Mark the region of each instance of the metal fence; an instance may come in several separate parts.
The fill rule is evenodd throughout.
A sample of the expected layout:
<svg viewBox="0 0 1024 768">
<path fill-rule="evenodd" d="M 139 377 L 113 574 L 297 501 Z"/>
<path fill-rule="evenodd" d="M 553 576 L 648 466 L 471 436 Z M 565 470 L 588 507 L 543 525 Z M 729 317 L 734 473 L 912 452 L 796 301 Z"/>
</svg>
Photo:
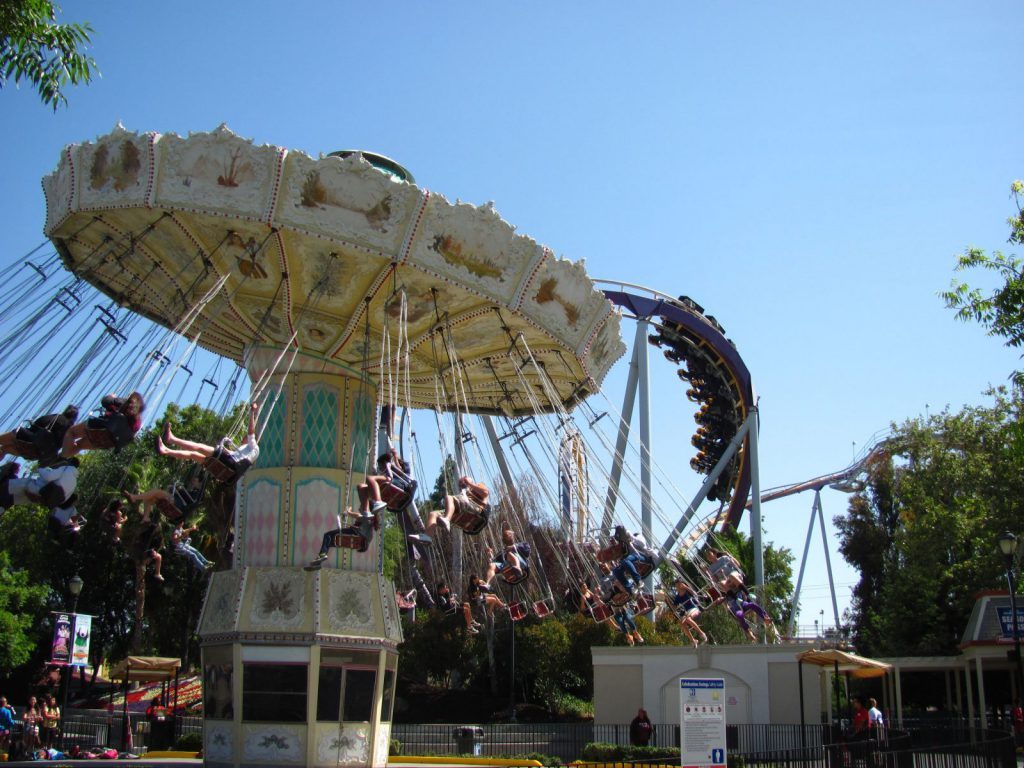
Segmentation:
<svg viewBox="0 0 1024 768">
<path fill-rule="evenodd" d="M 740 758 L 747 768 L 1016 768 L 1013 737 L 1008 731 L 974 728 L 951 723 L 944 726 L 883 730 L 882 738 L 865 741 L 851 741 L 837 726 L 744 724 L 727 726 L 727 748 L 731 759 Z M 479 744 L 480 754 L 487 756 L 538 753 L 555 757 L 566 763 L 583 758 L 586 745 L 592 742 L 629 746 L 629 724 L 597 725 L 589 722 L 581 723 L 473 725 L 483 737 Z M 77 711 L 66 716 L 57 746 L 65 752 L 74 745 L 84 748 L 106 746 L 124 750 L 122 715 L 102 711 Z M 402 755 L 456 755 L 467 751 L 467 740 L 459 735 L 467 724 L 393 724 L 391 737 L 401 742 Z M 649 746 L 677 750 L 680 744 L 680 730 L 678 724 L 655 725 Z M 133 744 L 137 751 L 148 742 L 149 723 L 139 717 L 131 717 Z M 202 733 L 202 718 L 192 716 L 178 717 L 174 735 Z M 678 752 L 673 758 L 640 760 L 635 763 L 678 765 Z"/>
<path fill-rule="evenodd" d="M 630 726 L 626 724 L 595 724 L 590 722 L 553 724 L 393 724 L 391 736 L 400 742 L 402 755 L 454 755 L 460 752 L 459 734 L 464 727 L 470 726 L 481 729 L 483 737 L 479 752 L 486 756 L 538 753 L 553 756 L 568 762 L 582 757 L 584 748 L 588 743 L 598 742 L 623 746 L 630 744 Z M 730 752 L 739 754 L 776 752 L 800 749 L 819 749 L 828 742 L 830 730 L 827 726 L 817 726 L 744 724 L 727 727 L 727 745 Z M 680 744 L 680 729 L 678 725 L 655 725 L 649 746 L 678 749 Z"/>
<path fill-rule="evenodd" d="M 838 728 L 826 725 L 804 726 L 792 725 L 745 724 L 727 726 L 727 748 L 731 759 L 740 759 L 747 768 L 1015 768 L 1013 736 L 1005 731 L 948 727 L 911 730 L 885 730 L 880 739 L 851 740 Z M 598 742 L 622 746 L 629 745 L 629 725 L 573 724 L 497 724 L 472 726 L 482 734 L 478 752 L 485 756 L 526 754 L 534 752 L 556 757 L 566 763 L 582 758 L 587 743 Z M 471 743 L 459 737 L 468 724 L 394 724 L 391 737 L 401 742 L 401 753 L 408 755 L 455 755 L 466 751 Z M 649 746 L 679 749 L 679 725 L 657 725 Z M 636 760 L 636 764 L 678 764 L 678 753 L 671 758 Z"/>
</svg>

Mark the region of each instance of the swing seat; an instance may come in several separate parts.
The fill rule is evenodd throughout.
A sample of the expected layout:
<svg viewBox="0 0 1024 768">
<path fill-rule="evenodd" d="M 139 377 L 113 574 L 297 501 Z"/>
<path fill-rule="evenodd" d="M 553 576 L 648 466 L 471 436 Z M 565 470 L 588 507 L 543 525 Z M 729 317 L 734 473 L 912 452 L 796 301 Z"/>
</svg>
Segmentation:
<svg viewBox="0 0 1024 768">
<path fill-rule="evenodd" d="M 544 618 L 553 612 L 553 607 L 548 600 L 538 600 L 533 605 L 533 611 L 538 618 Z"/>
<path fill-rule="evenodd" d="M 608 601 L 612 606 L 620 607 L 626 604 L 630 601 L 631 597 L 628 593 L 619 590 L 615 590 L 610 597 Z"/>
<path fill-rule="evenodd" d="M 349 534 L 339 533 L 334 535 L 333 543 L 335 547 L 350 549 L 361 551 L 366 551 L 367 543 L 364 536 L 357 534 Z"/>
<path fill-rule="evenodd" d="M 527 569 L 523 568 L 517 573 L 502 570 L 501 575 L 506 584 L 513 585 L 513 586 L 522 583 L 528 578 L 529 574 Z"/>
<path fill-rule="evenodd" d="M 625 546 L 619 543 L 614 543 L 598 551 L 597 557 L 598 562 L 602 563 L 618 561 L 625 555 Z"/>
<path fill-rule="evenodd" d="M 648 559 L 644 559 L 635 563 L 637 570 L 642 578 L 645 578 L 653 572 L 655 568 L 655 564 L 654 560 Z"/>
<path fill-rule="evenodd" d="M 387 506 L 388 510 L 395 513 L 400 513 L 404 511 L 412 500 L 418 483 L 414 480 L 409 482 L 408 487 L 403 488 L 393 483 L 389 483 L 381 486 L 380 489 L 381 498 Z"/>
<path fill-rule="evenodd" d="M 112 449 L 116 447 L 116 441 L 112 433 L 107 428 L 87 428 L 86 433 L 88 441 L 91 447 L 95 449 L 106 450 Z"/>
<path fill-rule="evenodd" d="M 509 604 L 508 607 L 510 615 L 512 621 L 519 621 L 526 617 L 527 613 L 527 610 L 523 603 L 517 601 Z"/>
<path fill-rule="evenodd" d="M 612 616 L 612 609 L 606 604 L 600 604 L 592 607 L 591 610 L 591 615 L 595 622 L 600 623 L 610 620 Z"/>
<path fill-rule="evenodd" d="M 474 535 L 478 534 L 486 527 L 488 520 L 487 516 L 483 514 L 456 509 L 455 513 L 451 519 L 451 523 L 464 531 L 467 535 Z"/>
<path fill-rule="evenodd" d="M 654 610 L 656 604 L 653 595 L 650 593 L 641 592 L 637 597 L 635 615 L 644 615 Z"/>
<path fill-rule="evenodd" d="M 37 447 L 32 442 L 20 439 L 16 437 L 14 441 L 14 449 L 12 453 L 25 459 L 31 461 L 38 461 L 41 457 L 41 453 Z"/>
</svg>

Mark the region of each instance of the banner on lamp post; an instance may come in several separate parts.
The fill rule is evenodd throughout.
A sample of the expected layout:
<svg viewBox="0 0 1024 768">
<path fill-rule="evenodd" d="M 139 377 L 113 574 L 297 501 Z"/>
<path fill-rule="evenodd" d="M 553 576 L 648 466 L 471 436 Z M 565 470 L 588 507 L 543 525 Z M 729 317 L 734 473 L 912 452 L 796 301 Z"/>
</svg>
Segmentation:
<svg viewBox="0 0 1024 768">
<path fill-rule="evenodd" d="M 55 612 L 54 617 L 54 629 L 51 650 L 51 664 L 67 665 L 71 662 L 73 622 L 74 614 L 63 612 Z"/>
<path fill-rule="evenodd" d="M 91 628 L 92 616 L 83 614 L 74 614 L 73 647 L 71 661 L 71 665 L 83 667 L 88 666 L 88 662 L 90 646 Z"/>
<path fill-rule="evenodd" d="M 77 614 L 66 612 L 54 612 L 54 630 L 51 648 L 50 663 L 55 665 L 87 667 L 90 647 L 92 615 Z"/>
</svg>

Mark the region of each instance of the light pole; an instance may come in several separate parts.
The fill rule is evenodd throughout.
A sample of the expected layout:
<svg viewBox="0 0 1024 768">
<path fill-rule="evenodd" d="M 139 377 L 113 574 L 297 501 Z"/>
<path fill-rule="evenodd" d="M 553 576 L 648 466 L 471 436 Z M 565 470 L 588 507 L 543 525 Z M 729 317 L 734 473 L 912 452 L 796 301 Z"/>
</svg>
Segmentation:
<svg viewBox="0 0 1024 768">
<path fill-rule="evenodd" d="M 64 672 L 64 687 L 60 712 L 61 724 L 62 746 L 67 747 L 66 741 L 67 731 L 65 724 L 71 678 L 72 662 L 74 658 L 74 646 L 75 642 L 74 631 L 74 615 L 77 608 L 78 600 L 84 586 L 84 580 L 77 573 L 68 580 L 68 592 L 71 598 L 71 604 L 70 613 L 72 617 L 71 622 L 71 636 L 69 640 L 69 660 Z"/>
<path fill-rule="evenodd" d="M 1019 541 L 1018 537 L 1010 532 L 1005 532 L 998 539 L 999 548 L 1005 559 L 1006 575 L 1009 589 L 1011 617 L 1011 625 L 1013 634 L 1015 663 L 1017 676 L 1017 704 L 1024 702 L 1024 664 L 1021 657 L 1021 646 L 1016 603 L 1016 582 L 1015 575 L 1016 557 Z"/>
</svg>

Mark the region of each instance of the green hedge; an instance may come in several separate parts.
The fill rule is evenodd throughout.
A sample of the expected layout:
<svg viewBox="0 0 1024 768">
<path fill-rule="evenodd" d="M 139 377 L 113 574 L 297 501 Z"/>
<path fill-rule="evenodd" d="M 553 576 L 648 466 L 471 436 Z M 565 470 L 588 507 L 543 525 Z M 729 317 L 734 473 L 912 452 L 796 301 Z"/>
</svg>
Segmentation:
<svg viewBox="0 0 1024 768">
<path fill-rule="evenodd" d="M 619 762 L 633 760 L 673 758 L 677 763 L 680 756 L 679 748 L 622 745 L 600 742 L 590 742 L 583 749 L 583 760 L 588 761 Z"/>
<path fill-rule="evenodd" d="M 193 751 L 197 752 L 202 749 L 203 742 L 201 733 L 190 732 L 181 735 L 175 743 L 174 747 L 176 751 Z"/>
</svg>

